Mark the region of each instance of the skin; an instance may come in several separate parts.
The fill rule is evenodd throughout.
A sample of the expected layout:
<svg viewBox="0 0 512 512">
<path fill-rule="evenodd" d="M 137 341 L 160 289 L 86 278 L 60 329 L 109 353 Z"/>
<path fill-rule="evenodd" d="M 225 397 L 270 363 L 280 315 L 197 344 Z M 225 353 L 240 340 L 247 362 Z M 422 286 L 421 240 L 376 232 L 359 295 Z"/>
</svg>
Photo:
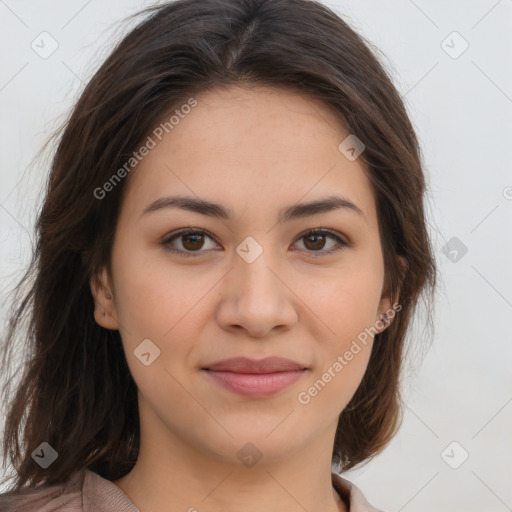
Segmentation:
<svg viewBox="0 0 512 512">
<path fill-rule="evenodd" d="M 331 485 L 331 458 L 338 417 L 355 392 L 366 370 L 373 339 L 307 404 L 300 404 L 296 396 L 317 381 L 366 327 L 375 326 L 381 314 L 392 309 L 393 300 L 383 296 L 384 271 L 375 201 L 370 184 L 358 160 L 349 161 L 337 147 L 349 134 L 329 109 L 313 98 L 285 90 L 245 87 L 218 89 L 195 96 L 199 104 L 151 150 L 129 177 L 115 235 L 112 257 L 112 276 L 105 270 L 90 281 L 96 305 L 95 319 L 103 327 L 120 331 L 129 367 L 138 388 L 141 431 L 140 455 L 132 472 L 114 482 L 141 510 L 225 511 L 334 512 L 348 510 Z M 289 387 L 267 398 L 244 398 L 221 387 L 200 369 L 223 358 L 242 356 L 258 358 L 276 354 L 302 363 L 309 370 Z M 221 204 L 232 211 L 232 219 L 220 219 L 177 208 L 166 208 L 141 216 L 146 205 L 161 197 L 180 193 Z M 324 198 L 339 194 L 357 205 L 364 215 L 345 208 L 278 223 L 277 214 L 282 207 Z M 208 232 L 202 243 L 182 236 L 167 245 L 194 255 L 188 257 L 166 251 L 162 241 L 171 234 L 190 226 Z M 146 367 L 133 353 L 143 339 L 149 339 L 160 349 L 160 356 Z M 331 230 L 352 244 L 328 255 L 329 249 L 341 246 L 331 237 L 317 243 L 306 231 L 319 227 Z M 235 250 L 250 235 L 264 250 L 254 262 L 248 264 Z M 236 454 L 249 441 L 263 457 L 252 467 L 245 466 Z"/>
</svg>

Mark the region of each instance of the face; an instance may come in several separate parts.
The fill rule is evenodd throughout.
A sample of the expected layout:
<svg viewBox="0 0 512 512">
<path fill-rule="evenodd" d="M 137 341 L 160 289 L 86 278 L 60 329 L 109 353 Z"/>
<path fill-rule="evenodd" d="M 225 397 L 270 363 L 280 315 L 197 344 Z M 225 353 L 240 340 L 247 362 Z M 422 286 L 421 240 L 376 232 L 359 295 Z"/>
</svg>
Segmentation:
<svg viewBox="0 0 512 512">
<path fill-rule="evenodd" d="M 96 304 L 95 320 L 105 328 L 119 329 L 130 369 L 138 388 L 142 435 L 146 432 L 173 446 L 189 446 L 224 461 L 238 461 L 238 452 L 249 440 L 267 460 L 278 460 L 323 440 L 332 447 L 338 417 L 355 392 L 366 370 L 373 340 L 369 327 L 381 331 L 380 315 L 392 308 L 389 298 L 383 297 L 384 271 L 375 201 L 369 182 L 358 160 L 349 159 L 337 147 L 349 135 L 334 114 L 318 101 L 289 91 L 232 87 L 196 95 L 197 105 L 158 141 L 130 175 L 118 221 L 112 253 L 112 276 L 105 271 L 90 283 Z M 297 363 L 299 369 L 277 372 L 275 368 L 231 369 L 208 369 L 220 361 L 238 356 L 258 360 L 274 355 Z M 290 208 L 337 197 L 330 207 Z M 218 205 L 199 208 L 201 200 Z M 163 199 L 178 196 L 182 203 Z"/>
</svg>

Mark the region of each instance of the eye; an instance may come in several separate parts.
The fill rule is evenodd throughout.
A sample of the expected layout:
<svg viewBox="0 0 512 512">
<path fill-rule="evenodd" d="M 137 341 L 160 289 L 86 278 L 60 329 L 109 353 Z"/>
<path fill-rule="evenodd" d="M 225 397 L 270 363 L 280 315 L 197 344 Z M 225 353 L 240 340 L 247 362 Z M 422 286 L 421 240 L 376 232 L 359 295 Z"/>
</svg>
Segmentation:
<svg viewBox="0 0 512 512">
<path fill-rule="evenodd" d="M 202 250 L 205 245 L 205 238 L 217 243 L 204 230 L 194 229 L 186 229 L 173 234 L 165 239 L 161 242 L 165 249 L 167 251 L 187 257 L 199 255 L 194 253 L 207 252 Z M 308 231 L 300 236 L 298 240 L 307 239 L 305 244 L 306 252 L 310 252 L 324 254 L 331 254 L 351 245 L 333 232 L 319 228 Z M 333 247 L 328 250 L 324 250 L 327 238 L 335 242 Z M 171 247 L 175 241 L 179 241 L 180 248 Z"/>
<path fill-rule="evenodd" d="M 306 252 L 314 252 L 322 254 L 331 254 L 340 250 L 350 245 L 349 243 L 344 241 L 340 236 L 331 231 L 319 228 L 317 228 L 300 235 L 299 240 L 305 239 L 307 241 L 304 244 L 307 249 L 313 249 Z M 325 246 L 326 239 L 334 240 L 334 248 L 333 246 L 328 250 L 322 250 Z"/>
<path fill-rule="evenodd" d="M 198 250 L 204 247 L 204 241 L 205 237 L 213 240 L 205 231 L 196 229 L 185 229 L 187 230 L 182 230 L 176 233 L 162 241 L 162 244 L 167 251 L 185 256 L 195 256 L 194 252 L 206 252 Z M 176 249 L 169 246 L 176 240 L 180 241 L 180 245 L 185 249 Z"/>
</svg>

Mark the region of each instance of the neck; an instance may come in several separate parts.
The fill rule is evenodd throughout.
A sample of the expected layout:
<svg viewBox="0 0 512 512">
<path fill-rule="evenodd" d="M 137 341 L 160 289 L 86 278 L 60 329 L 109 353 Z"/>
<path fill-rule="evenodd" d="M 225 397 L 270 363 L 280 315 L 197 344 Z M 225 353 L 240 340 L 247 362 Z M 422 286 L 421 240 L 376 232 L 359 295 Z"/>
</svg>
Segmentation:
<svg viewBox="0 0 512 512">
<path fill-rule="evenodd" d="M 316 441 L 305 449 L 291 455 L 271 460 L 264 456 L 252 466 L 242 464 L 239 460 L 231 461 L 221 460 L 213 454 L 207 455 L 206 451 L 185 444 L 168 435 L 160 438 L 153 435 L 150 440 L 141 434 L 141 442 L 138 460 L 131 472 L 114 482 L 141 511 L 164 512 L 170 509 L 192 512 L 233 512 L 241 510 L 245 512 L 256 512 L 278 510 L 282 512 L 345 512 L 349 510 L 332 486 L 331 461 L 332 444 L 327 436 L 319 436 L 320 441 Z"/>
</svg>

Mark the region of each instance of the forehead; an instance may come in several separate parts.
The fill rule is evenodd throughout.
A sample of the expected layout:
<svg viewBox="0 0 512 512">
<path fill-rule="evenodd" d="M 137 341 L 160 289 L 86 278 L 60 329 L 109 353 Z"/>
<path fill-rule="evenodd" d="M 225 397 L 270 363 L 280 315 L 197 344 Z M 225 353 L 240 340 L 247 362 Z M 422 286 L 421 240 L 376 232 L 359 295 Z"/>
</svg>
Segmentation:
<svg viewBox="0 0 512 512">
<path fill-rule="evenodd" d="M 359 206 L 368 220 L 375 216 L 374 196 L 368 179 L 359 160 L 350 161 L 337 147 L 349 134 L 338 117 L 326 105 L 312 97 L 286 90 L 263 87 L 230 87 L 204 92 L 195 96 L 196 107 L 184 109 L 164 131 L 161 140 L 151 135 L 156 144 L 132 172 L 124 199 L 134 216 L 139 215 L 148 204 L 162 196 L 180 194 L 223 203 L 236 214 L 240 208 L 262 215 L 282 210 L 282 206 L 303 201 L 310 201 L 336 193 L 348 198 Z M 168 122 L 173 112 L 162 117 L 162 123 Z"/>
</svg>

